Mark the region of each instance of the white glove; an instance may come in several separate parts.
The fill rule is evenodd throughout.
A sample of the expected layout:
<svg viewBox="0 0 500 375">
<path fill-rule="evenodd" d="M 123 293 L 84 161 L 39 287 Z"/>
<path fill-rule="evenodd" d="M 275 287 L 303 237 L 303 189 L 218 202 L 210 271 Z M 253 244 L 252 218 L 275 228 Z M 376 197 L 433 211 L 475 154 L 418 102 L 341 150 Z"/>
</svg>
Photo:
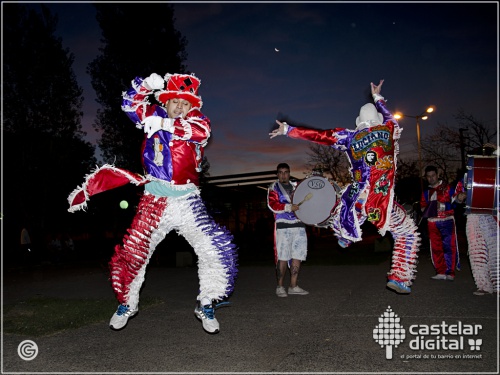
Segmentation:
<svg viewBox="0 0 500 375">
<path fill-rule="evenodd" d="M 173 133 L 174 129 L 173 122 L 174 124 L 175 119 L 165 118 L 165 119 L 161 117 L 157 116 L 150 116 L 146 117 L 142 123 L 144 126 L 144 132 L 147 133 L 147 137 L 149 138 L 155 133 L 159 130 L 164 130 Z"/>
<path fill-rule="evenodd" d="M 143 83 L 145 87 L 151 90 L 159 90 L 164 88 L 164 84 L 165 82 L 161 76 L 153 72 L 150 76 L 144 79 Z"/>
</svg>

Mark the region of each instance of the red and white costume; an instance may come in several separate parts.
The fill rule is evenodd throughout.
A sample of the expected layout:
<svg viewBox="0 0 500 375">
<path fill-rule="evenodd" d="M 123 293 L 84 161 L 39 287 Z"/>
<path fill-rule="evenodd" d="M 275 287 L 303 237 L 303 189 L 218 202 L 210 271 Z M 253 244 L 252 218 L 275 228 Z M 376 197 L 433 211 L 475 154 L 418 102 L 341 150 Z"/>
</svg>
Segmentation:
<svg viewBox="0 0 500 375">
<path fill-rule="evenodd" d="M 385 235 L 388 230 L 395 240 L 391 268 L 387 278 L 410 287 L 415 276 L 420 237 L 415 224 L 402 207 L 394 202 L 394 186 L 397 156 L 399 150 L 398 141 L 401 131 L 396 120 L 386 108 L 384 97 L 374 94 L 376 110 L 371 103 L 361 107 L 360 115 L 378 110 L 377 119 L 363 120 L 358 117 L 356 130 L 337 128 L 329 130 L 318 130 L 286 125 L 285 132 L 288 137 L 310 141 L 344 151 L 348 156 L 354 181 L 343 190 L 339 203 L 335 208 L 330 223 L 335 235 L 339 240 L 339 244 L 344 247 L 362 239 L 361 225 L 367 219 L 377 227 L 381 235 Z"/>
<path fill-rule="evenodd" d="M 494 207 L 494 211 L 496 215 L 472 213 L 468 213 L 466 217 L 466 233 L 468 244 L 468 254 L 472 272 L 478 291 L 474 293 L 480 295 L 487 293 L 500 293 L 500 264 L 499 260 L 500 226 L 498 218 L 498 207 Z M 457 185 L 457 191 L 464 191 L 463 181 L 459 181 Z"/>
<path fill-rule="evenodd" d="M 201 81 L 193 75 L 167 74 L 164 81 L 160 78 L 159 87 L 151 88 L 147 80 L 139 77 L 132 81 L 132 87 L 123 94 L 122 108 L 137 127 L 146 131 L 142 148 L 142 161 L 146 173 L 145 177 L 110 166 L 100 168 L 87 177 L 85 183 L 70 195 L 70 212 L 83 207 L 91 195 L 130 182 L 145 186 L 145 191 L 139 203 L 136 215 L 122 245 L 117 245 L 110 264 L 112 286 L 119 303 L 135 311 L 139 302 L 139 292 L 144 280 L 147 266 L 156 247 L 170 231 L 174 230 L 186 238 L 193 248 L 198 258 L 199 292 L 197 299 L 206 298 L 217 301 L 224 299 L 232 293 L 237 272 L 237 254 L 232 235 L 224 228 L 217 225 L 207 212 L 198 187 L 199 175 L 203 152 L 211 132 L 209 119 L 200 112 L 201 100 L 197 93 Z M 193 106 L 185 117 L 168 118 L 167 110 L 161 105 L 150 103 L 149 95 L 155 95 L 159 102 L 164 104 L 171 98 L 187 99 Z M 162 126 L 153 129 L 144 125 L 153 120 Z M 104 186 L 111 180 L 116 181 L 110 186 Z"/>
<path fill-rule="evenodd" d="M 442 181 L 439 181 L 435 186 L 431 186 L 422 193 L 420 205 L 424 212 L 424 216 L 427 217 L 427 222 L 431 253 L 432 262 L 438 275 L 444 275 L 455 276 L 455 269 L 460 269 L 460 264 L 454 212 L 453 206 L 457 195 L 464 190 L 458 184 L 456 189 L 449 188 L 451 187 Z"/>
<path fill-rule="evenodd" d="M 500 293 L 500 285 L 499 252 L 498 248 L 499 240 L 499 223 L 498 216 L 478 214 L 468 214 L 467 217 L 466 231 L 469 249 L 468 250 L 472 273 L 478 290 L 490 293 Z"/>
</svg>

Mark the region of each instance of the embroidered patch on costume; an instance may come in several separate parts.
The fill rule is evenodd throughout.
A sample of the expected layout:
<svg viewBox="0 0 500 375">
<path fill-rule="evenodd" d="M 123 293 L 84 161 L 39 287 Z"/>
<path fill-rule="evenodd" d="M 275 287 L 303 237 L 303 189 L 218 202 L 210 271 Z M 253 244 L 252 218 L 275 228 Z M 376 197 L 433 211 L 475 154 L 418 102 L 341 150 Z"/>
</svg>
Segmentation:
<svg viewBox="0 0 500 375">
<path fill-rule="evenodd" d="M 354 170 L 354 180 L 358 182 L 361 180 L 361 172 L 360 170 L 356 170 L 355 172 Z"/>
<path fill-rule="evenodd" d="M 387 174 L 383 174 L 380 179 L 376 181 L 375 185 L 374 192 L 378 194 L 381 193 L 385 196 L 387 195 L 389 191 L 390 183 L 389 179 L 387 178 Z"/>
<path fill-rule="evenodd" d="M 377 163 L 378 159 L 378 155 L 374 150 L 370 150 L 366 152 L 365 157 L 365 163 L 369 166 L 373 166 Z"/>
<path fill-rule="evenodd" d="M 391 155 L 387 155 L 380 159 L 379 159 L 376 165 L 376 168 L 380 170 L 392 170 L 394 162 L 393 163 L 393 158 Z"/>
<path fill-rule="evenodd" d="M 157 134 L 154 138 L 154 140 L 153 147 L 155 156 L 153 161 L 155 165 L 159 166 L 163 166 L 164 157 L 162 152 L 163 150 L 163 145 L 160 141 L 160 139 L 158 135 Z"/>
<path fill-rule="evenodd" d="M 353 185 L 352 183 L 351 188 L 349 194 L 349 198 L 351 199 L 358 194 L 360 189 L 359 188 L 359 184 L 357 182 L 353 182 Z"/>
<path fill-rule="evenodd" d="M 367 129 L 361 131 L 354 136 L 354 139 L 351 145 L 351 150 L 354 158 L 357 160 L 361 159 L 365 154 L 365 150 L 372 148 L 376 146 L 380 146 L 385 152 L 389 152 L 392 149 L 393 145 L 392 133 L 389 127 L 383 125 L 377 126 Z"/>
<path fill-rule="evenodd" d="M 378 208 L 370 208 L 368 211 L 367 220 L 368 220 L 373 223 L 373 222 L 380 221 L 381 215 L 381 210 Z"/>
</svg>

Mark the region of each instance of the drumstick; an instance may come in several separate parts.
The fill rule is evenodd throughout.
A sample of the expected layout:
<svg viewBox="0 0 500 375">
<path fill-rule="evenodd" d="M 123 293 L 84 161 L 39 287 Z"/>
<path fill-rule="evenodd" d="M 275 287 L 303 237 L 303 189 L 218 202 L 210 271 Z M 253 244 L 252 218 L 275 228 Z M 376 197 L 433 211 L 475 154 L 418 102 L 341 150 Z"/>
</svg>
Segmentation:
<svg viewBox="0 0 500 375">
<path fill-rule="evenodd" d="M 306 201 L 312 198 L 313 196 L 313 194 L 312 193 L 308 193 L 304 198 L 302 201 L 297 204 L 299 206 Z"/>
</svg>

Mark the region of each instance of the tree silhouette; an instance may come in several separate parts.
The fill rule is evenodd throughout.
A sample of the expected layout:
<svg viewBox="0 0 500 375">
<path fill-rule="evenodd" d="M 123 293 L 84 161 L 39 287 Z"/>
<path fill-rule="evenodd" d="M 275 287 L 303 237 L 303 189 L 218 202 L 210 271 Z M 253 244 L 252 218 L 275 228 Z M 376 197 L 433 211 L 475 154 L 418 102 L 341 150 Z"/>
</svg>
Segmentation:
<svg viewBox="0 0 500 375">
<path fill-rule="evenodd" d="M 392 310 L 389 305 L 387 309 L 378 319 L 380 323 L 375 327 L 373 331 L 373 337 L 376 342 L 381 345 L 382 349 L 385 345 L 386 349 L 386 359 L 392 359 L 392 346 L 397 347 L 405 338 L 405 332 L 404 328 L 400 324 L 400 319 Z"/>
<path fill-rule="evenodd" d="M 72 53 L 62 47 L 62 40 L 54 36 L 57 20 L 45 6 L 27 6 L 20 3 L 5 3 L 3 7 L 3 123 L 3 174 L 9 179 L 4 181 L 5 204 L 2 210 L 5 214 L 6 221 L 26 215 L 40 227 L 44 228 L 48 223 L 65 222 L 64 216 L 67 212 L 67 196 L 95 163 L 94 147 L 83 139 L 84 135 L 81 124 L 83 95 L 72 68 L 74 58 Z"/>
<path fill-rule="evenodd" d="M 123 3 L 119 4 L 109 3 L 95 3 L 98 22 L 102 30 L 102 46 L 98 57 L 89 64 L 88 69 L 97 97 L 97 102 L 101 105 L 93 127 L 103 134 L 99 144 L 106 162 L 137 172 L 142 172 L 140 152 L 143 135 L 126 116 L 121 109 L 122 93 L 129 88 L 133 79 L 138 76 L 145 78 L 154 72 L 163 76 L 167 73 L 185 73 L 186 47 L 187 41 L 174 27 L 174 14 L 172 6 L 165 3 Z M 155 101 L 154 96 L 149 101 Z"/>
<path fill-rule="evenodd" d="M 307 167 L 312 170 L 319 168 L 330 175 L 335 182 L 343 186 L 352 182 L 352 175 L 350 171 L 350 164 L 345 152 L 340 151 L 331 147 L 318 144 L 311 144 L 309 147 L 310 152 L 307 153 L 309 157 Z"/>
<path fill-rule="evenodd" d="M 444 180 L 451 182 L 463 176 L 464 171 L 459 169 L 462 162 L 461 147 L 465 148 L 463 154 L 476 154 L 474 150 L 481 149 L 486 143 L 495 142 L 497 132 L 492 130 L 486 126 L 484 122 L 477 119 L 471 114 L 467 114 L 463 109 L 459 109 L 454 117 L 457 122 L 456 126 L 450 126 L 446 124 L 439 124 L 430 135 L 423 138 L 421 142 L 424 162 L 427 164 L 432 164 L 442 171 L 442 176 Z M 460 129 L 466 130 L 462 136 Z"/>
</svg>

